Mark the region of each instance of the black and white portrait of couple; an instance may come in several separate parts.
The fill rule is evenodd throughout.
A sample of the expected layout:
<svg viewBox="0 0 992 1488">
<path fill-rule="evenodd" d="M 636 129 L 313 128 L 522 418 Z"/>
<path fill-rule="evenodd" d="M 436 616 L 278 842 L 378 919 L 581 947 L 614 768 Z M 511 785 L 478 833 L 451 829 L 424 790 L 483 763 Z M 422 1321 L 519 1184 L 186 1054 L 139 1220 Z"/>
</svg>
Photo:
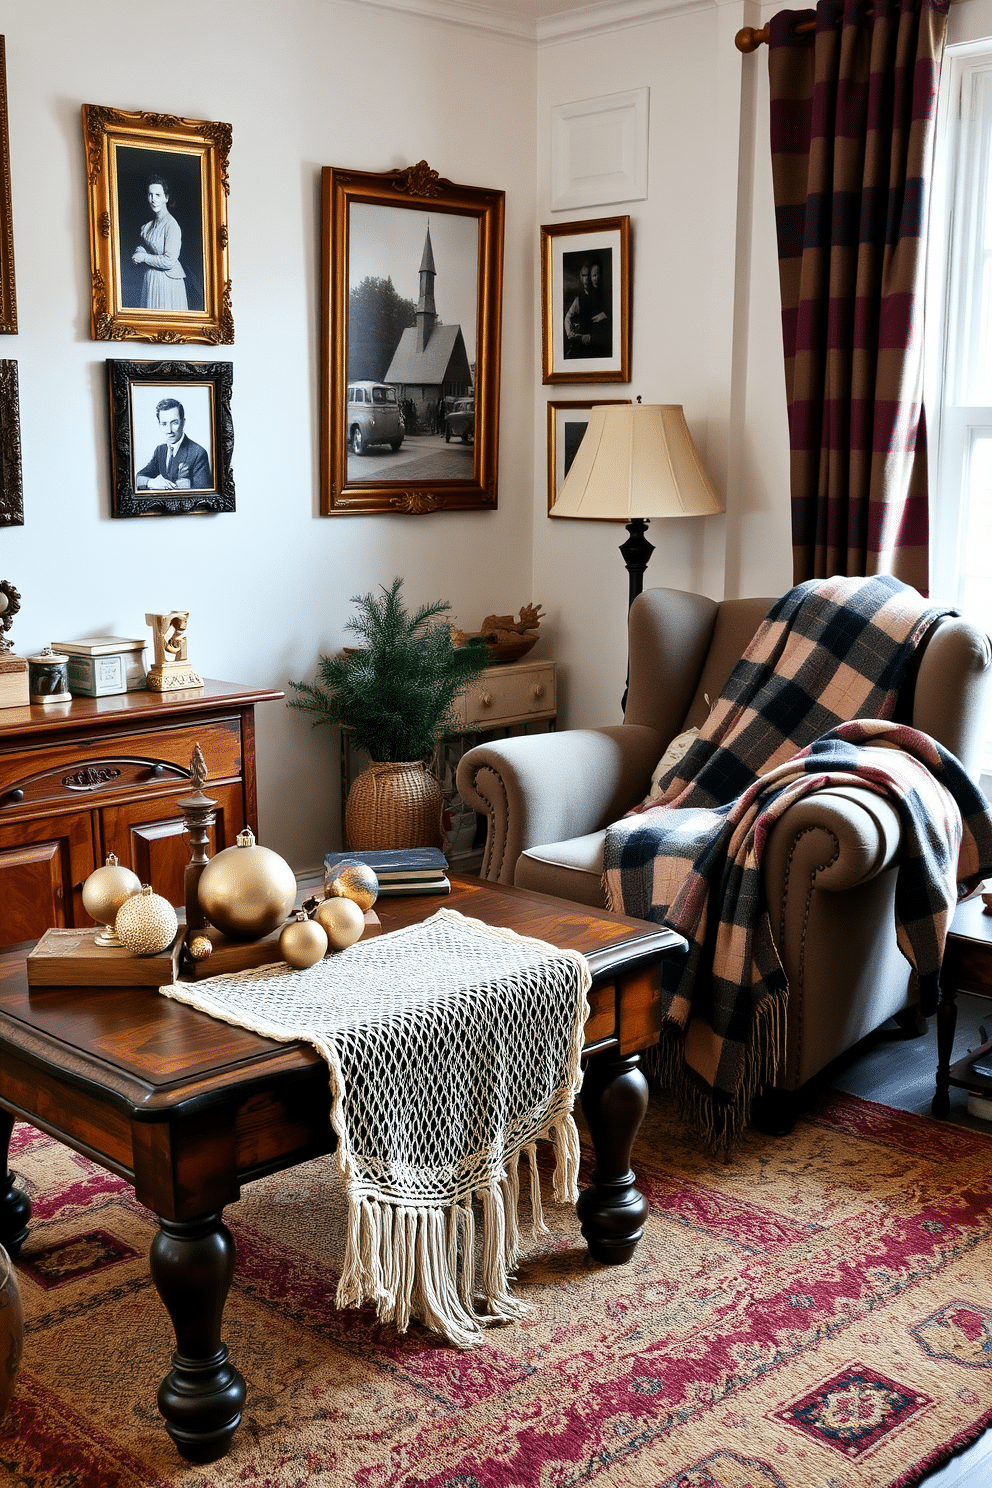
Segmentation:
<svg viewBox="0 0 992 1488">
<path fill-rule="evenodd" d="M 204 306 L 203 224 L 201 157 L 196 153 L 118 145 L 116 152 L 121 294 L 121 307 L 169 312 L 202 311 Z"/>
<path fill-rule="evenodd" d="M 564 291 L 564 354 L 566 358 L 611 358 L 613 354 L 612 281 L 612 252 L 608 248 L 593 252 L 565 252 L 562 256 Z"/>
<path fill-rule="evenodd" d="M 541 227 L 542 338 L 543 379 L 544 383 L 627 382 L 630 376 L 630 217 L 622 217 L 579 222 L 546 224 Z"/>
<path fill-rule="evenodd" d="M 134 473 L 133 486 L 136 492 L 214 491 L 214 446 L 213 388 L 210 384 L 169 386 L 165 384 L 135 382 L 131 386 Z"/>
</svg>

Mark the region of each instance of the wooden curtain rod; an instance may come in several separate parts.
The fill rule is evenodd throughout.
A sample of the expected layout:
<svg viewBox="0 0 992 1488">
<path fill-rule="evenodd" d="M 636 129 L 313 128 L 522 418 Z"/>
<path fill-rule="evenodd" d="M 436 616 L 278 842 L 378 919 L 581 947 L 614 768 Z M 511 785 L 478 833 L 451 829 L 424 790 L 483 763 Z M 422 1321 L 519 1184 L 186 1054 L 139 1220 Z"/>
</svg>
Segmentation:
<svg viewBox="0 0 992 1488">
<path fill-rule="evenodd" d="M 756 51 L 761 44 L 767 44 L 769 40 L 769 23 L 762 28 L 744 27 L 735 34 L 735 45 L 739 51 L 746 54 Z M 804 35 L 816 31 L 816 19 L 796 22 L 791 30 L 794 35 Z M 868 18 L 873 18 L 873 6 L 870 4 L 865 7 L 863 14 Z"/>
</svg>

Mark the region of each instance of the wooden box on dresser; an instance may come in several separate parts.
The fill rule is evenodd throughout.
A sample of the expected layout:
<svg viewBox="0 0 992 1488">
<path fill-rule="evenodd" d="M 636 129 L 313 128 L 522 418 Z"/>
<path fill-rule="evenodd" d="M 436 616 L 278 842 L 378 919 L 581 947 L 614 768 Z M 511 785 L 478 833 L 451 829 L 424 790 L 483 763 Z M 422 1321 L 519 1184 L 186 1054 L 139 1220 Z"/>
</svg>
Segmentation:
<svg viewBox="0 0 992 1488">
<path fill-rule="evenodd" d="M 0 709 L 0 945 L 38 938 L 50 927 L 91 924 L 81 904 L 84 879 L 111 853 L 175 905 L 182 905 L 184 872 L 191 855 L 177 799 L 190 792 L 189 762 L 198 742 L 209 770 L 205 791 L 217 801 L 216 824 L 211 830 L 210 856 L 230 845 L 246 823 L 257 833 L 254 721 L 255 704 L 283 697 L 281 692 L 206 680 L 202 688 L 170 694 L 144 691 L 98 698 L 75 698 L 68 704 Z"/>
</svg>

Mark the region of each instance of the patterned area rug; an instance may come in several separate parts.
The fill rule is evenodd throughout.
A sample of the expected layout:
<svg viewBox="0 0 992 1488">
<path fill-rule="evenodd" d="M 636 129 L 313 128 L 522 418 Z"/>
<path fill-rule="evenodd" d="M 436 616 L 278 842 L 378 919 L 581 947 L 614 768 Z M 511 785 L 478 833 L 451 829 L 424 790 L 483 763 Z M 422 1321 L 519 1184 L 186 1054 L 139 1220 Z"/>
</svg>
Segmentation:
<svg viewBox="0 0 992 1488">
<path fill-rule="evenodd" d="M 148 1277 L 147 1254 L 155 1226 L 126 1185 L 29 1128 L 17 1126 L 11 1162 L 31 1191 L 36 1220 L 18 1263 L 28 1327 L 18 1391 L 0 1431 L 0 1482 L 22 1488 L 216 1488 L 227 1484 L 255 1488 L 563 1488 L 595 1482 L 597 1488 L 885 1488 L 911 1484 L 979 1434 L 992 1417 L 992 1152 L 988 1137 L 833 1094 L 783 1140 L 747 1134 L 727 1166 L 700 1155 L 654 1102 L 634 1159 L 651 1211 L 643 1241 L 630 1265 L 611 1269 L 589 1261 L 571 1212 L 547 1206 L 555 1234 L 535 1247 L 519 1271 L 519 1289 L 535 1306 L 525 1323 L 492 1330 L 484 1347 L 466 1354 L 441 1346 L 419 1328 L 400 1338 L 363 1311 L 336 1312 L 332 1302 L 346 1205 L 329 1162 L 317 1162 L 254 1184 L 226 1214 L 238 1247 L 237 1273 L 225 1313 L 225 1336 L 249 1386 L 245 1416 L 228 1457 L 206 1468 L 182 1464 L 162 1428 L 154 1397 L 172 1348 L 171 1328 Z"/>
</svg>

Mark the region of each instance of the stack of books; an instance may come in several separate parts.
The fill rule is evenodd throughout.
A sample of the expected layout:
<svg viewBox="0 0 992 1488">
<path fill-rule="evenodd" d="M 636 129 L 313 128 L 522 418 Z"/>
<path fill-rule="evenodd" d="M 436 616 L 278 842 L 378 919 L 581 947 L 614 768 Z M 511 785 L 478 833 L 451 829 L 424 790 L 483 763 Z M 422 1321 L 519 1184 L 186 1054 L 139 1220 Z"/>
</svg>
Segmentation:
<svg viewBox="0 0 992 1488">
<path fill-rule="evenodd" d="M 377 876 L 380 896 L 407 894 L 449 894 L 451 886 L 447 876 L 448 862 L 443 852 L 436 848 L 411 848 L 405 849 L 327 853 L 324 858 L 325 884 L 330 884 L 339 866 L 349 862 L 361 861 L 373 869 Z"/>
</svg>

